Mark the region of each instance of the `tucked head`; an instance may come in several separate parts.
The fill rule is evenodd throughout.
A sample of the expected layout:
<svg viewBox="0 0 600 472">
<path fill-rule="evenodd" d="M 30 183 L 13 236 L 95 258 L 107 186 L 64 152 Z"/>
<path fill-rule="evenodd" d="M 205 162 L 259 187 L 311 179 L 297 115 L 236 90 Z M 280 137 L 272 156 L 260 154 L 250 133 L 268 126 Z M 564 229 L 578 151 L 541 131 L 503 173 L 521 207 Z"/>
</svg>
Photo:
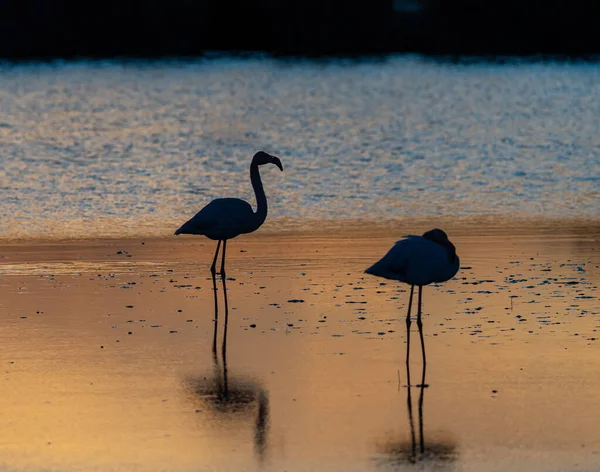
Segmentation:
<svg viewBox="0 0 600 472">
<path fill-rule="evenodd" d="M 447 235 L 443 230 L 435 228 L 437 229 L 433 229 L 426 232 L 422 235 L 424 238 L 435 242 L 442 243 L 449 240 L 448 239 Z"/>
<path fill-rule="evenodd" d="M 456 250 L 454 245 L 450 242 L 446 233 L 442 230 L 437 228 L 428 231 L 423 234 L 423 238 L 427 239 L 443 246 L 447 249 L 449 257 L 449 262 L 454 262 L 456 257 Z"/>
<path fill-rule="evenodd" d="M 253 157 L 252 164 L 259 165 L 270 164 L 268 163 L 275 164 L 282 172 L 283 170 L 282 163 L 278 157 L 274 156 L 262 151 L 258 151 Z"/>
</svg>

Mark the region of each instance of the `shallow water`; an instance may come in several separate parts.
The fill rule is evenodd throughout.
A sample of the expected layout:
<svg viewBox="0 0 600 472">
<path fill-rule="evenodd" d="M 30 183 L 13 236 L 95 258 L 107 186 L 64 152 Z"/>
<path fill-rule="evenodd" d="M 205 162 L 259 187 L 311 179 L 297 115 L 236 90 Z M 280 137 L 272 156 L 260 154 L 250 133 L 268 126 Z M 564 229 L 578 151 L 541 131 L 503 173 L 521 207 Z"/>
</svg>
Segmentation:
<svg viewBox="0 0 600 472">
<path fill-rule="evenodd" d="M 0 66 L 0 230 L 3 238 L 166 235 L 215 196 L 239 196 L 254 202 L 247 171 L 252 154 L 260 148 L 281 156 L 286 171 L 262 170 L 272 213 L 263 231 L 291 222 L 300 226 L 314 220 L 358 218 L 374 221 L 411 216 L 460 216 L 497 214 L 526 216 L 598 218 L 600 171 L 600 67 L 596 64 L 449 65 L 405 56 L 378 62 L 350 63 L 277 62 L 269 59 L 218 59 L 179 63 L 125 64 L 113 62 L 40 65 Z"/>
<path fill-rule="evenodd" d="M 422 389 L 419 338 L 413 324 L 410 390 L 405 369 L 405 333 L 406 287 L 361 274 L 364 267 L 384 253 L 395 238 L 363 235 L 309 237 L 257 235 L 237 240 L 230 246 L 227 287 L 229 310 L 226 358 L 222 353 L 224 310 L 220 281 L 217 350 L 213 355 L 213 286 L 207 269 L 215 245 L 200 239 L 107 241 L 5 246 L 0 263 L 0 339 L 4 369 L 0 386 L 0 470 L 284 471 L 392 472 L 413 470 L 484 471 L 593 471 L 600 465 L 599 398 L 600 258 L 597 232 L 567 236 L 467 235 L 454 237 L 463 266 L 453 281 L 424 289 L 424 328 L 427 353 L 426 388 Z M 411 414 L 417 449 L 412 451 Z M 418 451 L 421 430 L 425 453 Z"/>
</svg>

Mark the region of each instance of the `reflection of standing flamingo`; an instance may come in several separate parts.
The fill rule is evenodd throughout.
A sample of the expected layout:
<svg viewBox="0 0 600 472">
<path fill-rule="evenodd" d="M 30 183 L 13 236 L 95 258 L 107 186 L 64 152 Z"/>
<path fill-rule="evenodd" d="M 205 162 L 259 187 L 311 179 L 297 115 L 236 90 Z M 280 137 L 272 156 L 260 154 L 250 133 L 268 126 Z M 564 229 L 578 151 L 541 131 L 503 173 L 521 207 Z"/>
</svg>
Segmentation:
<svg viewBox="0 0 600 472">
<path fill-rule="evenodd" d="M 227 240 L 237 237 L 241 234 L 250 233 L 258 229 L 264 222 L 267 216 L 267 200 L 259 173 L 258 166 L 270 163 L 275 164 L 281 171 L 283 169 L 280 159 L 261 151 L 254 155 L 250 167 L 250 177 L 257 203 L 257 212 L 253 211 L 251 205 L 246 201 L 235 198 L 220 198 L 212 201 L 202 209 L 191 219 L 185 223 L 176 231 L 174 235 L 187 234 L 205 235 L 210 239 L 219 241 L 211 267 L 212 274 L 216 274 L 216 263 L 221 243 L 223 241 L 221 276 L 225 278 L 225 256 Z"/>
<path fill-rule="evenodd" d="M 426 360 L 421 318 L 422 298 L 422 286 L 437 282 L 443 282 L 452 278 L 457 272 L 459 268 L 459 260 L 454 245 L 449 241 L 445 232 L 439 229 L 433 229 L 420 236 L 410 235 L 398 241 L 383 258 L 367 269 L 366 273 L 385 278 L 400 281 L 411 285 L 406 323 L 407 327 L 407 354 L 406 361 L 408 365 L 410 352 L 410 333 L 412 301 L 415 285 L 419 286 L 417 323 L 419 331 L 422 349 L 423 363 L 426 364 Z"/>
<path fill-rule="evenodd" d="M 236 421 L 246 417 L 251 411 L 256 410 L 256 417 L 254 423 L 254 447 L 257 458 L 261 463 L 266 457 L 268 450 L 268 434 L 270 422 L 270 409 L 268 392 L 260 382 L 253 378 L 239 375 L 231 377 L 228 371 L 227 354 L 228 314 L 228 303 L 226 279 L 222 278 L 224 304 L 224 319 L 220 363 L 217 349 L 218 327 L 218 303 L 216 277 L 213 272 L 213 287 L 215 292 L 214 303 L 215 316 L 212 349 L 213 374 L 187 378 L 186 383 L 189 389 L 198 397 L 202 399 L 204 405 L 208 405 L 210 409 L 224 419 L 229 418 Z"/>
</svg>

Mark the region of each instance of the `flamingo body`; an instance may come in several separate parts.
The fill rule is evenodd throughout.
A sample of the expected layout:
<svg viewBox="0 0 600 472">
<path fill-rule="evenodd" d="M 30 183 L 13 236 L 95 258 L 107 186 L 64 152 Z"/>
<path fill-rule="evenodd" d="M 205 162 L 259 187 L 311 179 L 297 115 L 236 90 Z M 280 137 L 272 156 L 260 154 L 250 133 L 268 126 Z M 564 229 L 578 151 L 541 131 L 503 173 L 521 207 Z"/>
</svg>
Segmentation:
<svg viewBox="0 0 600 472">
<path fill-rule="evenodd" d="M 410 285 L 422 286 L 446 281 L 450 279 L 458 272 L 460 261 L 453 248 L 422 236 L 409 235 L 398 241 L 394 245 L 383 258 L 367 269 L 366 273 L 388 279 L 401 281 Z M 451 244 L 446 238 L 447 244 Z"/>
<path fill-rule="evenodd" d="M 213 240 L 226 240 L 234 238 L 242 234 L 249 233 L 258 229 L 256 216 L 250 204 L 243 200 L 235 198 L 220 198 L 212 201 L 202 209 L 192 218 L 181 226 L 174 235 L 185 234 L 203 235 Z"/>
</svg>

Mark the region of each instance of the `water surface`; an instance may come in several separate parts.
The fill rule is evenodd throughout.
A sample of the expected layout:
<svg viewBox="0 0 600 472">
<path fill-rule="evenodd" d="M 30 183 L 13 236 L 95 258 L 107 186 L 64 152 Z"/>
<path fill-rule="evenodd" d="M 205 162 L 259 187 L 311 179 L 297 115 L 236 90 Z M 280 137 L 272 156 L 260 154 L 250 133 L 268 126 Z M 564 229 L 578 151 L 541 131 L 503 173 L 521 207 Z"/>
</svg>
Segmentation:
<svg viewBox="0 0 600 472">
<path fill-rule="evenodd" d="M 3 237 L 165 235 L 215 196 L 240 196 L 254 203 L 247 170 L 252 154 L 260 148 L 282 157 L 285 173 L 265 168 L 263 174 L 271 204 L 270 229 L 289 221 L 301 225 L 316 221 L 359 218 L 374 221 L 417 215 L 430 217 L 488 215 L 565 218 L 572 217 L 597 218 L 600 182 L 600 67 L 596 64 L 452 65 L 399 56 L 378 62 L 350 63 L 279 62 L 268 59 L 221 59 L 181 62 L 123 64 L 119 62 L 38 64 L 0 67 L 0 227 Z"/>
</svg>

